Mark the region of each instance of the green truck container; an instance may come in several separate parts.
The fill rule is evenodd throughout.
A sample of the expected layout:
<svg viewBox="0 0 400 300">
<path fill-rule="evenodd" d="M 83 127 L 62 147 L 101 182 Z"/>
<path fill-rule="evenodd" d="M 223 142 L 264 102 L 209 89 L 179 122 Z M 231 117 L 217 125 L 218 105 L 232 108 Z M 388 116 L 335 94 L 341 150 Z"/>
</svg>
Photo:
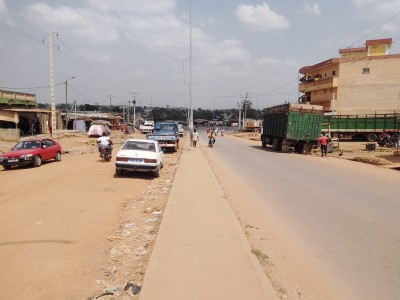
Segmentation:
<svg viewBox="0 0 400 300">
<path fill-rule="evenodd" d="M 363 139 L 372 142 L 377 140 L 381 132 L 385 130 L 393 135 L 398 135 L 400 132 L 400 113 L 389 113 L 387 114 L 377 114 L 355 115 L 336 115 L 324 116 L 322 127 L 322 131 L 331 134 L 332 137 L 343 139 Z"/>
<path fill-rule="evenodd" d="M 313 145 L 317 145 L 317 138 L 320 136 L 323 117 L 323 107 L 318 105 L 313 105 L 289 103 L 264 109 L 261 139 L 263 148 L 270 144 L 275 151 L 290 151 L 291 147 L 297 152 L 311 152 Z"/>
</svg>

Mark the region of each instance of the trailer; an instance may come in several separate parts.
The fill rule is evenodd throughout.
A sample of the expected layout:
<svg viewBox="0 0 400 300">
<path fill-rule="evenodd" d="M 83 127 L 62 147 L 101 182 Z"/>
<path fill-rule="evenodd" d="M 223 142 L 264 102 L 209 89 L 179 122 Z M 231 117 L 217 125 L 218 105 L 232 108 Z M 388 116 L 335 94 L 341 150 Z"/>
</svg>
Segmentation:
<svg viewBox="0 0 400 300">
<path fill-rule="evenodd" d="M 384 131 L 384 130 L 393 135 L 400 135 L 400 113 L 393 112 L 395 113 L 381 114 L 349 115 L 326 115 L 323 120 L 322 131 L 326 133 L 330 133 L 332 137 L 335 137 L 341 139 L 362 139 L 371 142 L 377 141 L 380 133 Z"/>
<path fill-rule="evenodd" d="M 271 146 L 274 151 L 283 151 L 287 152 L 293 149 L 297 152 L 302 153 L 307 152 L 311 152 L 313 146 L 317 144 L 317 139 L 320 135 L 323 116 L 323 107 L 318 105 L 314 105 L 290 103 L 279 105 L 264 109 L 262 131 L 261 137 L 262 147 Z"/>
</svg>

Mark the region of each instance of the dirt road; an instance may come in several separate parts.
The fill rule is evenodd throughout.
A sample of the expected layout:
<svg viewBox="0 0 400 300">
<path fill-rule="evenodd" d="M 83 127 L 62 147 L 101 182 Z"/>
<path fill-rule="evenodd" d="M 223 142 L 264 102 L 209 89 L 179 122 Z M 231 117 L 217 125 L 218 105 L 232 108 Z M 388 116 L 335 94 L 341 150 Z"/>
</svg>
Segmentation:
<svg viewBox="0 0 400 300">
<path fill-rule="evenodd" d="M 122 290 L 126 296 L 135 294 L 136 285 L 140 286 L 145 268 L 176 169 L 179 154 L 166 154 L 166 162 L 160 178 L 154 179 L 151 175 L 143 174 L 121 177 L 115 177 L 114 161 L 106 163 L 99 159 L 94 142 L 84 135 L 58 139 L 67 153 L 62 156 L 62 162 L 46 162 L 39 168 L 23 168 L 0 172 L 1 191 L 0 198 L 0 259 L 2 266 L 0 270 L 1 299 L 86 299 L 100 294 L 107 290 Z M 114 138 L 117 148 L 125 136 Z"/>
</svg>

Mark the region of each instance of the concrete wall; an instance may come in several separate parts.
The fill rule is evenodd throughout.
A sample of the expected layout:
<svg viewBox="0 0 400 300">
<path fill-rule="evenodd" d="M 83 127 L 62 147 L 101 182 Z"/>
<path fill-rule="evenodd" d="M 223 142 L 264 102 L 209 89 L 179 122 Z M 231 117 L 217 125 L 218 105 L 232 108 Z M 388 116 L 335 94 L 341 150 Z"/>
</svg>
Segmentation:
<svg viewBox="0 0 400 300">
<path fill-rule="evenodd" d="M 18 142 L 20 139 L 20 130 L 18 129 L 6 129 L 0 128 L 0 141 L 13 141 Z"/>
<path fill-rule="evenodd" d="M 340 63 L 340 75 L 338 79 L 338 93 L 335 107 L 337 113 L 346 114 L 350 114 L 384 113 L 389 113 L 395 111 L 400 112 L 400 57 L 391 59 L 367 60 L 359 60 Z M 362 74 L 363 68 L 369 68 L 369 73 Z"/>
</svg>

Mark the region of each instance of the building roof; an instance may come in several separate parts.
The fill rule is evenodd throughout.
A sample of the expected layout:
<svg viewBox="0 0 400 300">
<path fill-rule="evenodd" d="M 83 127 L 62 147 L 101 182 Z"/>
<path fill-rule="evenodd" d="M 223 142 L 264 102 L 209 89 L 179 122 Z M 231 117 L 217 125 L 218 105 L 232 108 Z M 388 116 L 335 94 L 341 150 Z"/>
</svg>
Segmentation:
<svg viewBox="0 0 400 300">
<path fill-rule="evenodd" d="M 392 38 L 388 38 L 384 39 L 368 40 L 367 39 L 366 44 L 367 47 L 370 46 L 385 44 L 388 44 L 389 46 L 390 47 L 392 43 Z"/>
<path fill-rule="evenodd" d="M 305 66 L 299 69 L 299 74 L 304 74 L 314 72 L 319 69 L 327 66 L 332 64 L 351 61 L 364 60 L 386 59 L 399 58 L 399 54 L 384 54 L 386 55 L 381 55 L 373 57 L 374 56 L 367 56 L 367 55 L 359 57 L 350 57 L 334 58 L 326 60 L 311 66 Z M 390 48 L 392 42 L 392 38 L 385 38 L 387 39 L 366 40 L 366 46 L 364 47 L 339 49 L 339 53 L 342 54 L 360 52 L 367 52 L 367 46 L 381 45 L 388 44 Z"/>
<path fill-rule="evenodd" d="M 348 53 L 360 52 L 364 52 L 368 50 L 364 47 L 359 47 L 357 48 L 347 48 L 339 49 L 339 54 Z"/>
</svg>

